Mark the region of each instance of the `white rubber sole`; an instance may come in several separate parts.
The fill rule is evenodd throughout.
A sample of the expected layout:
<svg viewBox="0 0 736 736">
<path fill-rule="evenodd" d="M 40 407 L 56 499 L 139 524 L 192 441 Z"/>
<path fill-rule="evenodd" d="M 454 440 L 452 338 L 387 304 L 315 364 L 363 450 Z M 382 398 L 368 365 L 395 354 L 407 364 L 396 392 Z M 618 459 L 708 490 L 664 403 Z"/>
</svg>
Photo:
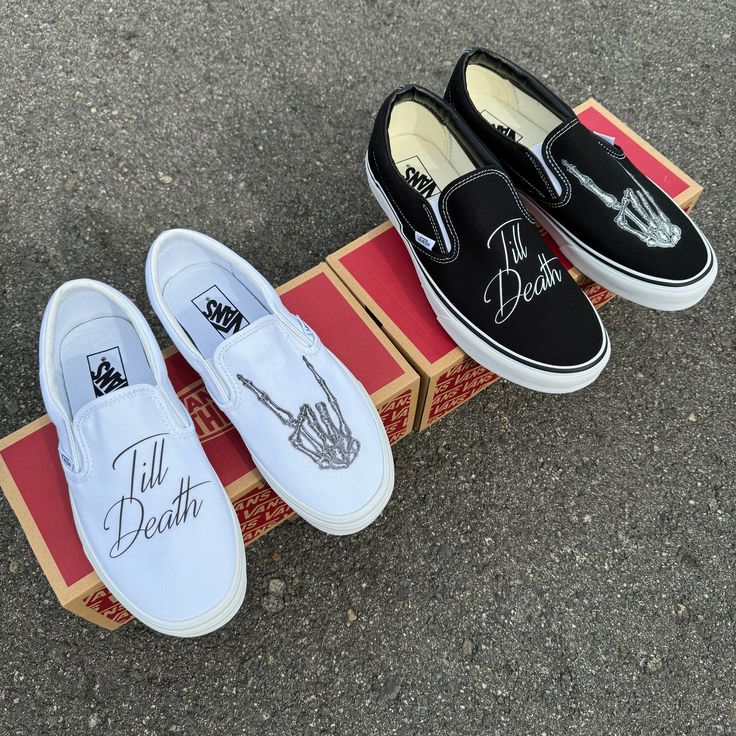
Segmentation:
<svg viewBox="0 0 736 736">
<path fill-rule="evenodd" d="M 443 302 L 438 295 L 439 290 L 432 286 L 431 279 L 421 266 L 410 243 L 405 238 L 394 210 L 374 178 L 366 154 L 365 165 L 369 186 L 375 198 L 405 243 L 421 285 L 440 325 L 464 352 L 485 368 L 514 383 L 533 390 L 546 393 L 569 393 L 582 389 L 595 381 L 608 363 L 611 349 L 607 333 L 598 315 L 596 314 L 604 339 L 601 349 L 594 359 L 594 365 L 578 370 L 573 367 L 565 367 L 563 373 L 559 367 L 539 364 L 539 368 L 517 361 L 482 340 L 463 324 L 464 317 Z"/>
<path fill-rule="evenodd" d="M 77 516 L 74 502 L 70 495 L 71 506 L 76 529 L 86 555 L 97 575 L 115 597 L 132 615 L 149 628 L 166 635 L 187 638 L 200 636 L 214 631 L 226 624 L 235 615 L 242 605 L 247 587 L 245 548 L 242 542 L 242 532 L 234 508 L 231 515 L 237 533 L 236 568 L 232 584 L 225 596 L 210 610 L 197 617 L 180 621 L 166 621 L 150 615 L 133 604 L 117 587 L 110 579 L 88 544 L 86 536 Z"/>
<path fill-rule="evenodd" d="M 642 274 L 642 278 L 637 278 L 636 272 L 630 270 L 626 273 L 605 263 L 601 258 L 593 255 L 592 250 L 522 192 L 519 192 L 525 205 L 538 221 L 550 234 L 557 244 L 565 257 L 584 274 L 612 292 L 628 300 L 653 309 L 668 311 L 676 311 L 691 307 L 704 297 L 714 282 L 718 272 L 717 258 L 712 247 L 699 228 L 693 223 L 706 245 L 710 259 L 704 268 L 702 277 L 690 283 L 680 285 L 675 281 L 659 280 L 658 284 L 644 279 L 649 278 Z"/>
<path fill-rule="evenodd" d="M 329 534 L 343 536 L 359 532 L 368 526 L 381 514 L 391 497 L 393 490 L 395 473 L 391 447 L 383 424 L 377 411 L 365 389 L 356 379 L 365 401 L 372 413 L 381 438 L 383 466 L 385 470 L 381 485 L 372 499 L 360 509 L 348 515 L 330 515 L 318 512 L 303 503 L 277 482 L 262 462 L 251 452 L 252 457 L 256 466 L 274 492 L 292 508 L 305 521 L 321 531 Z"/>
</svg>

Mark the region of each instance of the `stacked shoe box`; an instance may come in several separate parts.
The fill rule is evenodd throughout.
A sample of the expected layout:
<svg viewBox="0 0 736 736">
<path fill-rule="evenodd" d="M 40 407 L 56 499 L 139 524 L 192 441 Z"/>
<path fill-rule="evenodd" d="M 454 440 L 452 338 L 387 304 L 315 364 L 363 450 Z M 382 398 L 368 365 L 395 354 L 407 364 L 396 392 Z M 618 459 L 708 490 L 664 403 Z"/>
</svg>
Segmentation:
<svg viewBox="0 0 736 736">
<path fill-rule="evenodd" d="M 420 405 L 416 415 L 416 429 L 425 429 L 499 378 L 463 353 L 440 326 L 423 292 L 401 238 L 389 223 L 385 223 L 327 257 L 327 261 L 407 358 L 421 376 Z M 582 123 L 595 132 L 614 138 L 637 167 L 688 211 L 692 210 L 703 188 L 683 172 L 595 100 L 589 99 L 574 109 Z M 614 297 L 612 293 L 589 279 L 571 266 L 545 231 L 543 236 L 560 260 L 565 265 L 596 308 L 600 308 Z"/>
<path fill-rule="evenodd" d="M 398 441 L 414 428 L 424 429 L 498 378 L 463 354 L 440 327 L 425 297 L 401 240 L 387 222 L 327 258 L 327 262 L 310 270 L 278 289 L 287 308 L 303 318 L 364 385 L 379 410 L 392 443 Z M 132 616 L 111 596 L 92 569 L 82 549 L 71 514 L 67 486 L 58 461 L 55 432 L 47 417 L 40 418 L 0 441 L 0 485 L 18 517 L 43 570 L 63 607 L 107 629 L 118 628 Z M 235 431 L 205 391 L 201 379 L 172 347 L 165 352 L 167 368 L 176 389 L 193 418 L 206 453 L 235 505 L 245 542 L 249 544 L 289 517 L 293 512 L 267 486 Z M 686 209 L 692 209 L 703 189 L 595 101 L 590 100 L 575 109 L 583 123 L 595 131 L 615 138 L 635 164 Z M 597 308 L 612 298 L 611 293 L 570 269 Z"/>
<path fill-rule="evenodd" d="M 117 628 L 132 618 L 129 612 L 110 594 L 88 562 L 76 532 L 69 502 L 69 491 L 58 459 L 56 431 L 45 415 L 0 441 L 0 485 L 20 521 L 41 566 L 61 604 L 70 611 L 107 629 Z M 363 384 L 378 409 L 391 441 L 396 442 L 412 430 L 418 400 L 419 376 L 330 269 L 322 263 L 277 289 L 286 307 L 312 325 L 324 343 Z M 206 453 L 234 504 L 246 545 L 251 543 L 294 513 L 265 483 L 238 434 L 204 389 L 202 380 L 173 347 L 164 352 L 168 373 L 178 394 L 191 415 Z"/>
</svg>

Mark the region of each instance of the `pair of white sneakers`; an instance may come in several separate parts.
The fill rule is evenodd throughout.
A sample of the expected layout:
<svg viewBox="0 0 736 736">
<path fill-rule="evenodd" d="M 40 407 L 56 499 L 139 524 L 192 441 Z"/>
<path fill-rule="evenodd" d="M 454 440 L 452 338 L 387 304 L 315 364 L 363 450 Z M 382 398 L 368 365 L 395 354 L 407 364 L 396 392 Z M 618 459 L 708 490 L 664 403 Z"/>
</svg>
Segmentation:
<svg viewBox="0 0 736 736">
<path fill-rule="evenodd" d="M 50 298 L 41 324 L 39 357 L 41 390 L 47 411 L 58 432 L 60 457 L 69 487 L 73 517 L 85 551 L 95 571 L 121 603 L 142 622 L 161 633 L 197 637 L 226 623 L 242 605 L 246 587 L 245 553 L 240 527 L 227 495 L 197 439 L 193 423 L 169 381 L 161 352 L 143 315 L 130 300 L 114 288 L 94 280 L 82 279 L 64 283 Z M 151 245 L 146 265 L 147 289 L 153 308 L 179 351 L 201 376 L 212 398 L 238 430 L 266 481 L 301 517 L 325 533 L 350 534 L 365 528 L 382 512 L 393 490 L 394 468 L 389 442 L 378 413 L 363 387 L 299 317 L 290 313 L 267 281 L 249 264 L 219 242 L 194 231 L 180 229 L 163 232 Z"/>
</svg>

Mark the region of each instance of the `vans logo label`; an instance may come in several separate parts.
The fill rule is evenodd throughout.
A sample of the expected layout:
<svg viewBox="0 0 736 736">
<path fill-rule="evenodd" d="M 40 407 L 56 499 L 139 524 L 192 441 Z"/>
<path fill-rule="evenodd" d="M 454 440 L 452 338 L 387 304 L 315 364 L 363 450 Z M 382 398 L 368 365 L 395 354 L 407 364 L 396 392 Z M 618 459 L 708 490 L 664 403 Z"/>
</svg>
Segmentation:
<svg viewBox="0 0 736 736">
<path fill-rule="evenodd" d="M 119 347 L 115 346 L 106 350 L 87 355 L 87 360 L 94 391 L 97 398 L 129 385 Z"/>
<path fill-rule="evenodd" d="M 505 123 L 485 109 L 481 111 L 481 116 L 497 131 L 506 137 L 516 142 L 520 142 L 523 137 L 510 126 Z"/>
<path fill-rule="evenodd" d="M 438 187 L 417 155 L 401 161 L 396 164 L 408 184 L 424 197 L 429 198 L 439 193 Z"/>
<path fill-rule="evenodd" d="M 425 248 L 430 251 L 434 248 L 436 241 L 432 239 L 418 231 L 415 231 L 415 239 L 417 243 Z"/>
<path fill-rule="evenodd" d="M 249 324 L 248 320 L 244 316 L 215 284 L 191 300 L 194 305 L 223 339 L 230 337 Z"/>
</svg>

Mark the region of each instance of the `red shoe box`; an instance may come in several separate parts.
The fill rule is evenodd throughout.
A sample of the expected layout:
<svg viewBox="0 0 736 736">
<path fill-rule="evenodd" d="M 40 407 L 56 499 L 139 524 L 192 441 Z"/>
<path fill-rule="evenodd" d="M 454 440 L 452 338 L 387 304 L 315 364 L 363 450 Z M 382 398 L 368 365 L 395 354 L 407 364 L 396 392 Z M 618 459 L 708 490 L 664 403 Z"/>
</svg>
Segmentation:
<svg viewBox="0 0 736 736">
<path fill-rule="evenodd" d="M 404 243 L 391 225 L 387 222 L 329 256 L 326 260 L 412 364 L 421 377 L 420 406 L 416 416 L 418 430 L 425 429 L 499 378 L 463 353 L 440 326 L 422 290 Z M 614 137 L 632 161 L 686 210 L 692 209 L 702 192 L 702 187 L 669 161 L 597 102 L 591 99 L 574 109 L 581 121 L 593 131 Z M 597 309 L 615 297 L 612 293 L 581 274 L 562 255 L 548 233 L 540 228 L 544 238 L 570 272 Z"/>
<path fill-rule="evenodd" d="M 85 556 L 73 522 L 65 479 L 58 459 L 56 430 L 45 415 L 0 441 L 0 484 L 27 536 L 31 546 L 60 603 L 70 611 L 105 628 L 114 629 L 131 619 L 131 615 L 104 587 Z M 364 385 L 379 410 L 392 442 L 396 442 L 412 430 L 419 392 L 419 376 L 330 269 L 322 263 L 277 289 L 288 309 L 300 315 Z M 245 544 L 251 543 L 294 513 L 265 483 L 236 431 L 208 395 L 200 378 L 173 347 L 163 351 L 173 385 L 192 416 L 207 455 L 232 500 L 242 528 Z"/>
</svg>

